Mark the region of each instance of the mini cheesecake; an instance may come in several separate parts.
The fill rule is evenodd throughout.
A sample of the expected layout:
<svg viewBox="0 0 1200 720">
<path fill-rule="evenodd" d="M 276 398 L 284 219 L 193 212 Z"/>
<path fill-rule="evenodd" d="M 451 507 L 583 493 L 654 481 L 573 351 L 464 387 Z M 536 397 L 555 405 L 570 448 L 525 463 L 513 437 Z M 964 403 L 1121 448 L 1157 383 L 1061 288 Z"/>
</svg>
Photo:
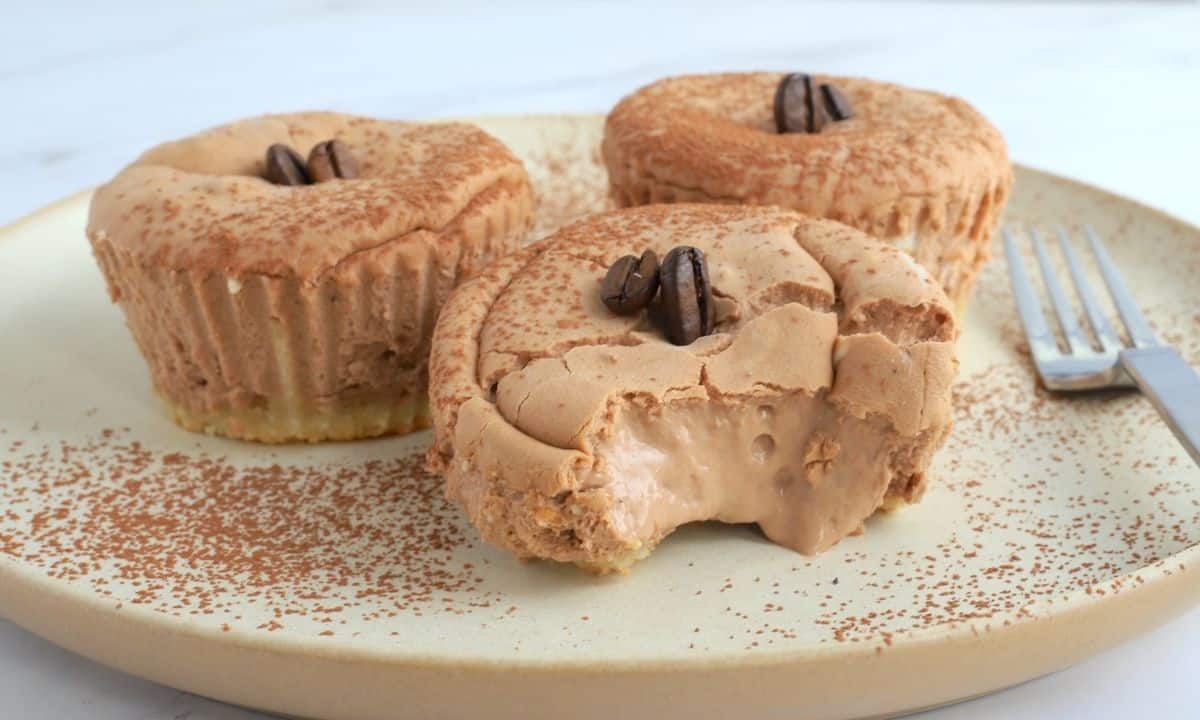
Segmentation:
<svg viewBox="0 0 1200 720">
<path fill-rule="evenodd" d="M 431 399 L 436 437 L 428 461 L 446 477 L 447 489 L 485 539 L 523 558 L 549 558 L 601 572 L 622 571 L 682 524 L 713 519 L 730 523 L 757 523 L 771 540 L 803 553 L 818 553 L 854 532 L 878 509 L 917 501 L 926 487 L 929 463 L 950 429 L 956 326 L 947 296 L 928 272 L 907 255 L 848 226 L 776 208 L 678 204 L 615 211 L 583 219 L 497 264 L 454 291 L 436 327 L 431 358 Z M 693 284 L 665 277 L 658 296 L 640 309 L 612 298 L 613 275 L 635 275 L 649 265 L 621 259 L 648 251 L 664 259 L 662 274 L 704 259 Z M 699 308 L 712 307 L 699 337 L 678 337 L 679 312 L 665 306 L 663 294 L 692 292 L 705 285 Z"/>
<path fill-rule="evenodd" d="M 990 241 L 1010 192 L 1013 176 L 1002 135 L 978 112 L 961 99 L 866 79 L 759 72 L 682 76 L 661 80 L 624 98 L 607 117 L 602 150 L 613 198 L 619 206 L 677 202 L 735 203 L 780 206 L 846 223 L 910 253 L 936 278 L 957 305 L 965 303 L 976 275 L 988 256 Z"/>
<path fill-rule="evenodd" d="M 458 281 L 519 245 L 532 219 L 533 193 L 522 163 L 500 142 L 470 124 L 407 124 L 329 113 L 264 116 L 223 126 L 152 149 L 95 192 L 86 231 L 114 302 L 118 303 L 173 420 L 190 430 L 266 442 L 342 440 L 409 431 L 428 426 L 427 359 L 433 326 L 440 307 Z"/>
</svg>

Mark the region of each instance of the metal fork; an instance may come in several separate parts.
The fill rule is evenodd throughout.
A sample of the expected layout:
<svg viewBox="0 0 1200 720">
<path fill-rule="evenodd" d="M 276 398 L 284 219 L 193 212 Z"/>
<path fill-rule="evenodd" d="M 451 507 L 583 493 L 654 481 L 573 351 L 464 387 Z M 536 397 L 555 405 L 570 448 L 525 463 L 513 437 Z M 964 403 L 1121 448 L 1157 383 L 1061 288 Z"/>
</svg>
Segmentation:
<svg viewBox="0 0 1200 720">
<path fill-rule="evenodd" d="M 1082 266 L 1065 230 L 1058 229 L 1059 244 L 1095 340 L 1085 332 L 1052 268 L 1041 234 L 1036 230 L 1029 231 L 1043 280 L 1069 351 L 1063 352 L 1043 313 L 1041 302 L 1024 268 L 1013 232 L 1008 227 L 1003 230 L 1006 254 L 1017 308 L 1039 376 L 1047 389 L 1070 392 L 1109 388 L 1137 388 L 1150 400 L 1196 463 L 1200 465 L 1200 377 L 1180 356 L 1175 349 L 1158 341 L 1096 233 L 1089 226 L 1084 233 L 1133 347 L 1127 347 L 1112 328 L 1083 275 Z"/>
</svg>

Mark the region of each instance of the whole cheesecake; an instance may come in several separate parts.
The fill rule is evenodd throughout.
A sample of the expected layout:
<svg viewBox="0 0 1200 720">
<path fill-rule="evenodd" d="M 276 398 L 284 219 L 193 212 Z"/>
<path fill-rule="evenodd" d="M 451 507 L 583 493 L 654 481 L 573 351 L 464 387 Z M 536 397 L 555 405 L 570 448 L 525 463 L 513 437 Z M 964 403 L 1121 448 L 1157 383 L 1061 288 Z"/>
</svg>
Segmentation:
<svg viewBox="0 0 1200 720">
<path fill-rule="evenodd" d="M 520 556 L 570 562 L 601 572 L 625 569 L 681 524 L 713 519 L 731 523 L 757 523 L 771 540 L 804 553 L 818 553 L 859 529 L 877 509 L 918 501 L 926 485 L 929 463 L 950 429 L 956 326 L 947 297 L 929 273 L 900 251 L 844 225 L 776 208 L 678 204 L 615 211 L 583 219 L 493 266 L 455 291 L 437 324 L 431 359 L 431 397 L 436 437 L 428 459 L 484 538 Z M 707 264 L 702 279 L 711 289 L 709 331 L 689 344 L 668 332 L 673 309 L 664 259 L 662 291 L 645 309 L 618 315 L 606 306 L 609 268 L 623 256 L 651 251 L 661 258 L 678 245 Z"/>
<path fill-rule="evenodd" d="M 908 252 L 933 274 L 956 304 L 964 304 L 976 275 L 988 256 L 990 241 L 1010 192 L 1013 176 L 1002 135 L 978 112 L 961 99 L 860 78 L 756 72 L 682 76 L 660 80 L 625 97 L 608 115 L 602 149 L 613 197 L 619 206 L 685 201 L 775 205 L 846 223 Z"/>
<path fill-rule="evenodd" d="M 522 163 L 501 143 L 476 127 L 462 124 L 414 124 L 318 112 L 267 116 L 236 122 L 151 149 L 95 193 L 86 230 L 113 300 L 118 303 L 173 419 L 187 429 L 264 442 L 338 440 L 405 432 L 428 426 L 427 357 L 436 315 L 455 284 L 495 258 L 517 248 L 532 219 L 533 193 Z"/>
</svg>

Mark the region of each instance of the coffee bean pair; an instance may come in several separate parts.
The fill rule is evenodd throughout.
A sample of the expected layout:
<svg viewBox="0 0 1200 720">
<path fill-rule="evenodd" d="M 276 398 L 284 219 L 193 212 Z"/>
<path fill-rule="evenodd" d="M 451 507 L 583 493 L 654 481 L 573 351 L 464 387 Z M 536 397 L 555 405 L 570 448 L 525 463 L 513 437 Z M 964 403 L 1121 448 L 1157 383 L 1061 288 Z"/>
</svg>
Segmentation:
<svg viewBox="0 0 1200 720">
<path fill-rule="evenodd" d="M 778 133 L 818 133 L 830 122 L 838 122 L 851 118 L 853 113 L 847 100 L 835 86 L 828 84 L 815 85 L 811 76 L 803 73 L 793 73 L 784 77 L 777 89 L 774 101 L 774 114 Z"/>
<path fill-rule="evenodd" d="M 312 149 L 306 163 L 297 152 L 287 145 L 280 143 L 271 145 L 266 152 L 266 179 L 277 185 L 292 186 L 306 185 L 336 179 L 350 179 L 356 177 L 358 173 L 357 163 L 347 145 L 339 140 L 334 139 L 319 143 Z"/>
<path fill-rule="evenodd" d="M 673 344 L 684 346 L 711 332 L 714 324 L 715 311 L 706 259 L 702 251 L 692 246 L 679 246 L 668 252 L 660 265 L 654 252 L 647 249 L 640 257 L 630 255 L 622 257 L 611 266 L 602 282 L 601 299 L 612 312 L 622 315 L 635 314 L 648 306 L 661 291 L 662 318 L 666 335 Z"/>
</svg>

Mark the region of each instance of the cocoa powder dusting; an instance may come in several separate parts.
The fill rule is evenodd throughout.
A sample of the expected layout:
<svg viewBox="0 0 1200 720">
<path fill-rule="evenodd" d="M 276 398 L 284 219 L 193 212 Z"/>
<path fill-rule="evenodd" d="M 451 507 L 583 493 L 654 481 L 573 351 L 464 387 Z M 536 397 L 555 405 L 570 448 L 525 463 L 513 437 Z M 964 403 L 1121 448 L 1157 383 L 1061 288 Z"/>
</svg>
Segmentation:
<svg viewBox="0 0 1200 720">
<path fill-rule="evenodd" d="M 331 620 L 370 601 L 371 614 L 389 616 L 401 613 L 458 612 L 493 602 L 474 566 L 456 558 L 456 552 L 474 542 L 444 499 L 439 479 L 425 472 L 420 455 L 340 466 L 238 465 L 205 454 L 150 452 L 124 431 L 109 430 L 86 442 L 36 447 L 12 443 L 0 469 L 11 481 L 1 493 L 9 530 L 0 536 L 0 552 L 25 564 L 40 566 L 51 579 L 88 583 L 100 597 L 117 597 L 110 586 L 116 583 L 134 588 L 128 602 L 172 615 L 209 615 L 249 603 L 260 604 L 276 616 L 261 629 L 280 630 L 283 616 L 298 614 Z"/>
</svg>

